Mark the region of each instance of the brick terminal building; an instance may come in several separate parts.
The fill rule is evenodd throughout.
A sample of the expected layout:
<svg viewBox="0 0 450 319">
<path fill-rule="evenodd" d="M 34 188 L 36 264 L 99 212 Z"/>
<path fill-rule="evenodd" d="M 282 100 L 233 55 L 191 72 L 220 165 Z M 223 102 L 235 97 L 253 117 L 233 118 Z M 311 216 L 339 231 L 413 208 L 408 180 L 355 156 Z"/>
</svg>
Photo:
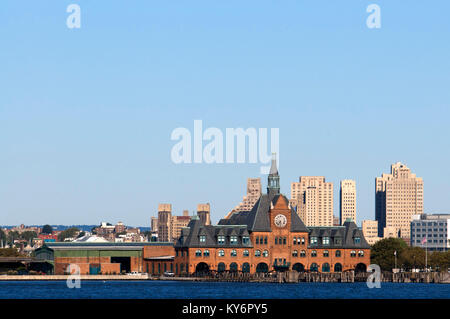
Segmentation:
<svg viewBox="0 0 450 319">
<path fill-rule="evenodd" d="M 370 246 L 366 241 L 361 231 L 354 222 L 345 222 L 343 226 L 331 227 L 306 227 L 298 215 L 289 204 L 289 200 L 280 193 L 279 178 L 275 160 L 273 160 L 268 179 L 267 194 L 263 194 L 250 211 L 236 212 L 227 218 L 220 221 L 218 225 L 203 225 L 198 218 L 194 217 L 187 227 L 182 230 L 181 236 L 175 245 L 174 269 L 176 274 L 189 274 L 213 271 L 218 272 L 228 271 L 253 273 L 260 272 L 293 270 L 302 271 L 335 272 L 350 270 L 365 271 L 370 262 Z"/>
</svg>

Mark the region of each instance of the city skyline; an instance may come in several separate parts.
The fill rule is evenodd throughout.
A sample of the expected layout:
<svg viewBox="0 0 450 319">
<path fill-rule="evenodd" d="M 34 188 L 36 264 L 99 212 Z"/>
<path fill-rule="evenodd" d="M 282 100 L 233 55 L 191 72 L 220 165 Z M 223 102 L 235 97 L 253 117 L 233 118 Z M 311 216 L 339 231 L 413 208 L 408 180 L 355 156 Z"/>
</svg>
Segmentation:
<svg viewBox="0 0 450 319">
<path fill-rule="evenodd" d="M 197 204 L 197 209 L 189 210 L 181 208 L 182 209 L 172 209 L 172 203 L 162 204 L 160 201 L 157 205 L 157 209 L 149 217 L 150 220 L 147 226 L 146 223 L 137 225 L 131 224 L 128 225 L 143 227 L 151 227 L 151 218 L 158 218 L 158 213 L 162 206 L 167 206 L 169 210 L 175 214 L 181 214 L 185 216 L 192 216 L 197 215 L 198 208 L 204 204 Z M 335 194 L 334 188 L 337 187 L 340 192 L 342 186 L 341 183 L 350 181 L 355 182 L 354 180 L 342 179 L 338 185 L 326 180 L 326 184 L 331 184 L 332 189 L 333 207 L 331 210 L 333 211 L 333 217 L 340 217 L 340 198 L 339 193 Z M 356 224 L 362 227 L 362 222 L 366 220 L 376 220 L 375 207 L 374 209 L 374 216 L 366 218 L 358 217 L 358 209 L 356 209 L 356 215 L 357 217 Z M 22 222 L 15 224 L 8 224 L 8 226 L 17 226 L 22 224 L 27 225 L 59 224 L 51 222 L 33 223 L 35 224 Z M 256 179 L 258 181 L 259 188 L 262 184 L 265 188 L 265 184 L 261 183 L 260 178 L 253 178 L 249 177 L 247 180 L 247 192 L 248 192 L 251 179 L 254 183 Z M 217 216 L 217 222 L 221 219 L 230 215 L 236 207 L 235 207 L 221 216 Z M 324 176 L 300 176 L 300 181 L 302 178 L 322 179 L 327 177 Z M 100 220 L 103 221 L 110 221 L 114 223 L 118 222 L 122 222 L 125 218 L 111 221 L 106 217 Z M 77 225 L 87 225 L 91 224 L 96 225 L 101 222 L 91 223 L 79 221 Z M 404 164 L 400 162 L 391 163 L 391 168 L 397 165 Z M 425 213 L 432 214 L 441 213 L 443 211 L 429 212 L 423 211 Z M 290 192 L 292 193 L 292 188 L 294 184 L 301 184 L 297 182 L 291 182 L 291 188 Z M 211 222 L 215 225 L 216 220 L 211 216 Z M 282 194 L 288 195 L 288 193 L 281 191 Z M 249 195 L 244 193 L 244 199 Z M 374 199 L 376 196 L 376 191 L 374 191 Z M 58 223 L 61 225 L 71 225 L 69 224 L 64 224 Z M 380 178 L 379 177 L 375 177 L 376 181 Z M 324 224 L 319 223 L 318 225 L 324 226 Z M 338 201 L 338 205 L 336 206 L 336 200 Z M 384 173 L 380 173 L 383 175 L 388 175 Z M 211 212 L 212 216 L 216 215 Z M 357 190 L 355 194 L 359 194 Z M 375 181 L 375 187 L 377 184 Z M 5 222 L 3 225 L 7 225 Z"/>
<path fill-rule="evenodd" d="M 142 1 L 135 5 L 119 2 L 107 3 L 79 0 L 82 21 L 80 29 L 69 29 L 66 24 L 68 2 L 5 1 L 0 12 L 0 35 L 4 50 L 0 50 L 0 224 L 96 224 L 103 220 L 125 222 L 130 225 L 149 225 L 150 217 L 155 216 L 158 203 L 172 203 L 175 212 L 195 211 L 197 203 L 210 203 L 213 223 L 217 221 L 242 201 L 247 177 L 261 177 L 265 188 L 265 176 L 260 174 L 261 163 L 207 164 L 175 164 L 170 157 L 175 143 L 170 136 L 177 127 L 193 130 L 194 121 L 201 120 L 205 128 L 214 127 L 225 133 L 227 128 L 279 128 L 281 192 L 289 196 L 290 185 L 301 176 L 325 176 L 333 185 L 334 216 L 338 216 L 340 180 L 355 179 L 357 187 L 357 221 L 375 218 L 375 178 L 396 162 L 403 162 L 425 181 L 424 213 L 450 212 L 449 128 L 450 108 L 450 42 L 446 41 L 450 24 L 447 14 L 450 4 L 444 1 L 434 7 L 422 2 L 410 6 L 400 2 L 380 1 L 382 26 L 378 29 L 367 28 L 367 3 L 331 3 L 327 1 L 278 3 L 255 1 L 236 2 L 152 3 Z"/>
</svg>

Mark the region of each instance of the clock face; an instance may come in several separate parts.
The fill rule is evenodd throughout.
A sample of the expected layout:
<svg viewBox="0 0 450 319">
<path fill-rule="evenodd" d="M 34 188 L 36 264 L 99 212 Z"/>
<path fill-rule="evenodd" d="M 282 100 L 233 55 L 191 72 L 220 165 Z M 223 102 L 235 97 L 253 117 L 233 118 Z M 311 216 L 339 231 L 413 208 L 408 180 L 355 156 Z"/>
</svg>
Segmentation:
<svg viewBox="0 0 450 319">
<path fill-rule="evenodd" d="M 287 218 L 283 215 L 282 214 L 278 214 L 274 219 L 274 223 L 277 227 L 281 228 L 285 226 L 286 226 L 287 222 Z"/>
</svg>

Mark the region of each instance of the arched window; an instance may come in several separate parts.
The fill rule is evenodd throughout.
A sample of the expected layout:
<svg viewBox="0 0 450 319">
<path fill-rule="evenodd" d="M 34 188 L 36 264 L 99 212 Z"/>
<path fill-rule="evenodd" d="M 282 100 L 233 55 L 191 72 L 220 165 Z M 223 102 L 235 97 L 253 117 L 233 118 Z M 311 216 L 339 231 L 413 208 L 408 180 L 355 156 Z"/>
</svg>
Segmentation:
<svg viewBox="0 0 450 319">
<path fill-rule="evenodd" d="M 243 252 L 243 256 L 246 257 L 250 256 L 249 255 L 249 251 L 248 250 L 244 250 Z"/>
<path fill-rule="evenodd" d="M 210 255 L 210 254 L 209 250 L 205 249 L 207 250 L 204 250 L 203 255 L 205 257 L 209 257 Z"/>
<path fill-rule="evenodd" d="M 237 255 L 237 251 L 233 249 L 232 251 L 231 249 L 231 257 L 236 257 Z"/>
<path fill-rule="evenodd" d="M 341 257 L 341 251 L 340 250 L 336 250 L 335 255 L 337 257 Z"/>
<path fill-rule="evenodd" d="M 310 271 L 313 272 L 318 272 L 318 265 L 316 263 L 312 263 L 310 267 Z"/>
<path fill-rule="evenodd" d="M 300 263 L 297 263 L 293 265 L 292 270 L 294 270 L 298 272 L 304 272 L 305 268 L 304 270 L 304 265 Z"/>
<path fill-rule="evenodd" d="M 350 253 L 351 258 L 352 257 L 356 257 L 356 251 L 352 250 Z"/>
<path fill-rule="evenodd" d="M 218 270 L 219 274 L 220 272 L 224 272 L 226 270 L 226 266 L 225 263 L 222 262 L 218 264 Z"/>
<path fill-rule="evenodd" d="M 342 272 L 342 264 L 338 263 L 336 263 L 334 267 L 334 272 Z"/>
<path fill-rule="evenodd" d="M 259 263 L 256 268 L 256 272 L 259 273 L 264 273 L 268 272 L 269 268 L 267 264 L 265 263 Z"/>
<path fill-rule="evenodd" d="M 329 251 L 328 250 L 324 250 L 323 253 L 323 257 L 329 257 Z"/>
<path fill-rule="evenodd" d="M 294 237 L 293 240 L 293 245 L 296 245 L 297 243 L 297 237 Z"/>
<path fill-rule="evenodd" d="M 238 267 L 237 263 L 234 262 L 230 264 L 230 272 L 236 272 L 238 271 Z"/>
<path fill-rule="evenodd" d="M 330 272 L 330 265 L 328 263 L 324 263 L 322 266 L 322 272 Z"/>
<path fill-rule="evenodd" d="M 311 253 L 311 257 L 317 257 L 317 251 L 316 250 L 312 250 Z"/>
<path fill-rule="evenodd" d="M 295 250 L 292 252 L 292 256 L 294 257 L 298 257 L 298 252 L 299 251 Z"/>
<path fill-rule="evenodd" d="M 300 253 L 300 257 L 306 257 L 306 251 L 305 250 L 301 250 Z"/>
<path fill-rule="evenodd" d="M 196 250 L 196 257 L 201 257 L 202 255 L 202 254 L 201 250 Z"/>
<path fill-rule="evenodd" d="M 260 250 L 256 250 L 255 253 L 255 257 L 260 257 L 261 255 L 261 251 Z"/>
<path fill-rule="evenodd" d="M 364 251 L 360 250 L 358 253 L 358 257 L 364 257 Z"/>
<path fill-rule="evenodd" d="M 262 254 L 264 258 L 265 257 L 269 257 L 267 256 L 269 255 L 267 250 L 264 250 Z"/>
<path fill-rule="evenodd" d="M 247 263 L 243 263 L 242 268 L 242 272 L 245 273 L 249 273 L 250 271 L 250 264 L 246 262 Z"/>
<path fill-rule="evenodd" d="M 218 252 L 218 256 L 221 257 L 225 256 L 225 254 L 224 250 L 219 250 Z"/>
</svg>

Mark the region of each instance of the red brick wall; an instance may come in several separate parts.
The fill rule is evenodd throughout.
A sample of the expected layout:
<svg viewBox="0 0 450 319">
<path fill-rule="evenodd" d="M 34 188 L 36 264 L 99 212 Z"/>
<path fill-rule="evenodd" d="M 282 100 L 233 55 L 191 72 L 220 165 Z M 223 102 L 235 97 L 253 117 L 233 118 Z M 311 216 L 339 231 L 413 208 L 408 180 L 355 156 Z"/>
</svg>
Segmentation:
<svg viewBox="0 0 450 319">
<path fill-rule="evenodd" d="M 241 271 L 244 263 L 250 263 L 250 273 L 255 273 L 257 265 L 262 262 L 266 263 L 269 267 L 269 271 L 273 269 L 274 260 L 279 258 L 284 259 L 290 264 L 290 270 L 297 263 L 301 263 L 307 271 L 311 268 L 311 264 L 316 263 L 320 271 L 322 271 L 322 265 L 327 262 L 330 266 L 330 271 L 333 272 L 336 263 L 341 263 L 343 271 L 355 269 L 357 263 L 363 263 L 367 267 L 370 263 L 370 249 L 363 249 L 364 253 L 364 257 L 358 257 L 358 253 L 359 249 L 341 249 L 341 257 L 335 257 L 335 251 L 338 249 L 308 249 L 308 233 L 298 233 L 290 232 L 291 216 L 291 210 L 281 197 L 271 210 L 270 213 L 271 226 L 272 232 L 255 232 L 250 235 L 254 248 L 249 248 L 249 256 L 244 258 L 243 254 L 244 248 L 235 248 L 237 255 L 236 257 L 231 257 L 231 250 L 234 248 L 188 248 L 189 255 L 181 256 L 180 251 L 175 258 L 174 264 L 178 266 L 179 271 L 181 264 L 188 264 L 189 274 L 194 273 L 198 264 L 203 262 L 208 265 L 210 270 L 217 270 L 218 264 L 222 262 L 226 264 L 226 270 L 230 270 L 230 264 L 234 262 L 238 264 L 238 270 Z M 274 217 L 279 214 L 284 214 L 287 220 L 287 226 L 280 228 L 273 224 Z M 275 244 L 275 237 L 286 238 L 286 244 Z M 256 237 L 267 238 L 267 244 L 263 243 L 256 244 Z M 304 238 L 304 244 L 294 244 L 294 238 Z M 205 249 L 209 249 L 210 257 L 205 257 L 203 253 Z M 218 251 L 223 249 L 226 255 L 219 258 Z M 202 256 L 198 257 L 195 254 L 197 249 L 202 250 Z M 356 257 L 350 257 L 350 250 L 356 250 Z M 311 257 L 312 250 L 317 250 L 317 257 Z M 255 250 L 260 250 L 261 256 L 256 258 L 255 254 Z M 323 250 L 328 250 L 329 256 L 324 258 L 323 254 Z M 269 251 L 268 257 L 263 257 L 263 250 Z M 300 257 L 300 253 L 304 249 L 306 253 L 305 257 Z M 292 256 L 295 249 L 297 252 L 297 257 Z"/>
</svg>

